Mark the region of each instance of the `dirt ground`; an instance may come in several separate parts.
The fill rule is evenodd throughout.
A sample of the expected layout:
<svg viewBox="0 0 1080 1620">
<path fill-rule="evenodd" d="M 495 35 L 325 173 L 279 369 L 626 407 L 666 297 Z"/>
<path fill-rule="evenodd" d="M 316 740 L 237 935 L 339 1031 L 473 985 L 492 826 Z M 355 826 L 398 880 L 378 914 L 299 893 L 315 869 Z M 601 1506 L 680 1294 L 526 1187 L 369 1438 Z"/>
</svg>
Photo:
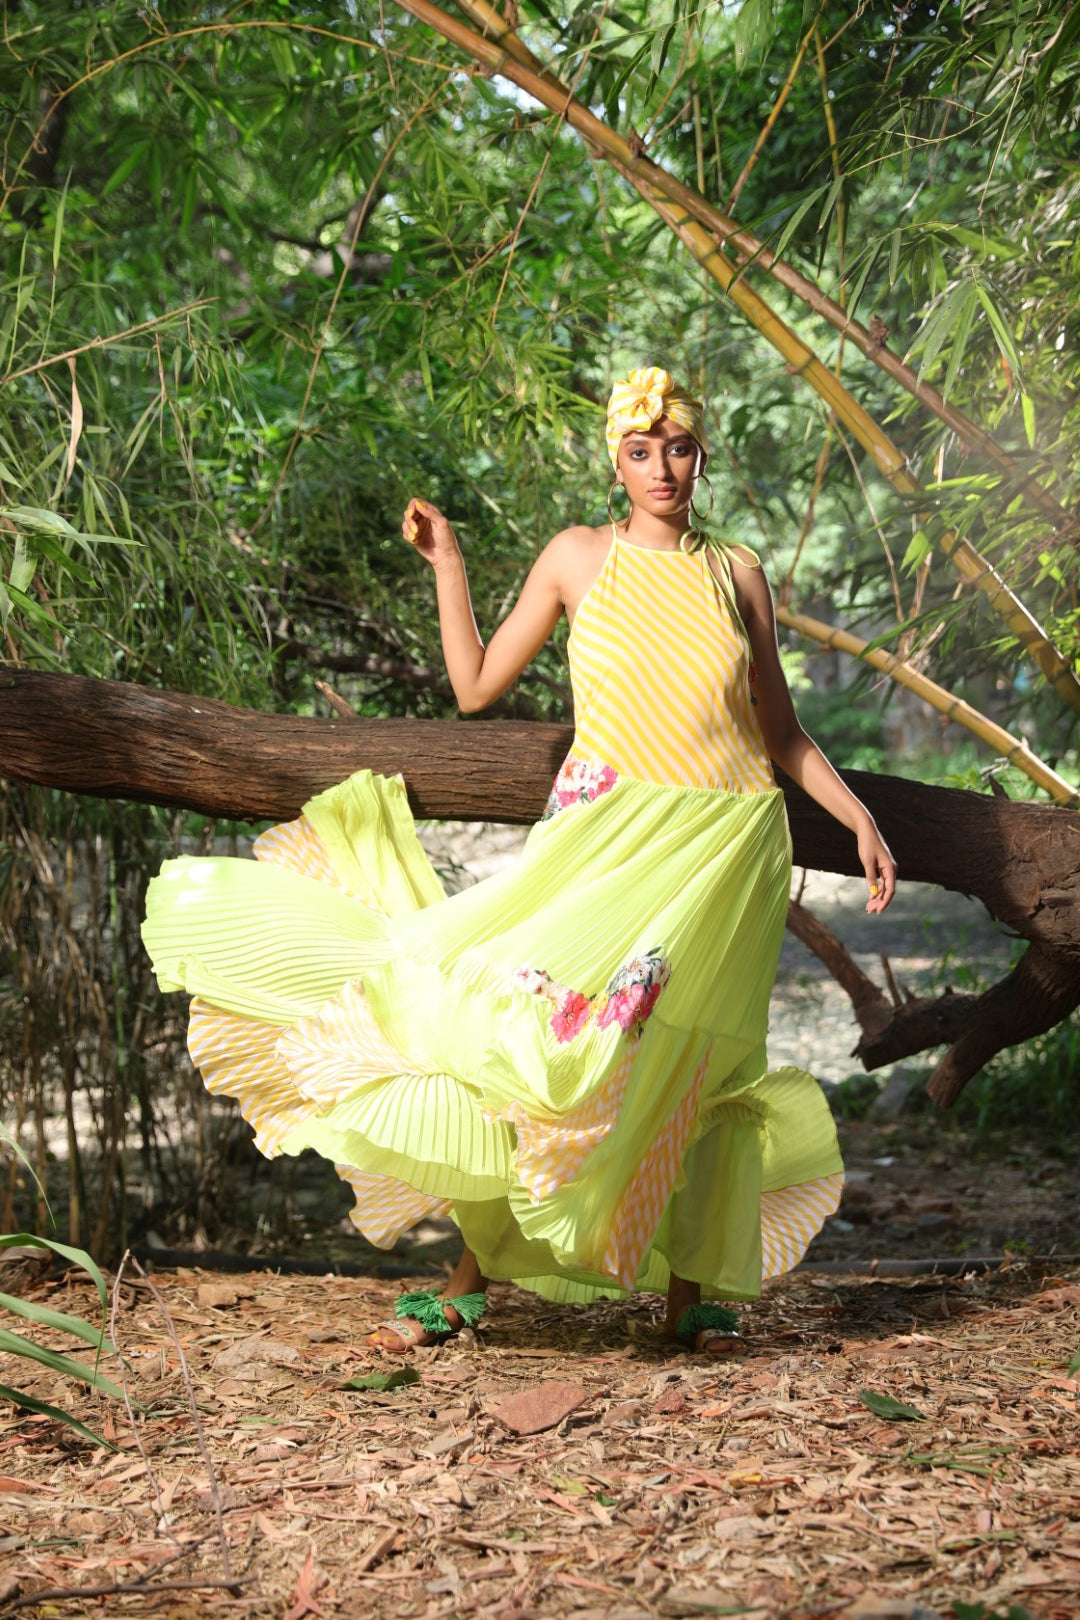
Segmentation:
<svg viewBox="0 0 1080 1620">
<path fill-rule="evenodd" d="M 0 1378 L 75 1413 L 118 1448 L 105 1452 L 47 1418 L 0 1407 L 0 1614 L 339 1617 L 646 1620 L 669 1616 L 740 1615 L 769 1620 L 817 1616 L 1059 1620 L 1080 1614 L 1080 1460 L 1077 1449 L 1080 1266 L 1015 1257 L 994 1273 L 899 1278 L 805 1272 L 783 1279 L 744 1312 L 745 1354 L 721 1361 L 687 1355 L 659 1338 L 657 1300 L 558 1308 L 499 1284 L 478 1330 L 408 1358 L 419 1378 L 392 1391 L 345 1388 L 349 1380 L 403 1365 L 366 1347 L 364 1329 L 393 1313 L 394 1281 L 164 1270 L 144 1281 L 128 1267 L 113 1292 L 114 1332 L 134 1410 L 93 1395 L 47 1368 L 0 1356 Z M 23 1285 L 30 1299 L 92 1318 L 97 1296 L 72 1274 Z M 906 1200 L 909 1223 L 917 1204 L 891 1179 L 872 1198 Z M 867 1225 L 852 1221 L 863 1260 L 874 1251 Z M 37 1328 L 35 1338 L 61 1347 L 61 1335 Z"/>
</svg>

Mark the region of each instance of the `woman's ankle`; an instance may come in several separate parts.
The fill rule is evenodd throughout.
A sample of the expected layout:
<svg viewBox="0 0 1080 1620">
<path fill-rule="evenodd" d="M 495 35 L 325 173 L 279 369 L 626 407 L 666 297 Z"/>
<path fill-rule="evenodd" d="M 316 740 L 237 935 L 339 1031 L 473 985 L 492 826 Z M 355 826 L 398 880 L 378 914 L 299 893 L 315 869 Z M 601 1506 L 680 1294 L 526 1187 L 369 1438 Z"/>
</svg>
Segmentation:
<svg viewBox="0 0 1080 1620">
<path fill-rule="evenodd" d="M 666 1325 L 674 1330 L 679 1318 L 686 1309 L 700 1303 L 701 1297 L 701 1287 L 699 1283 L 671 1275 L 669 1282 L 666 1303 Z"/>
<path fill-rule="evenodd" d="M 474 1294 L 485 1294 L 490 1282 L 481 1272 L 475 1256 L 466 1248 L 441 1292 L 444 1299 Z"/>
</svg>

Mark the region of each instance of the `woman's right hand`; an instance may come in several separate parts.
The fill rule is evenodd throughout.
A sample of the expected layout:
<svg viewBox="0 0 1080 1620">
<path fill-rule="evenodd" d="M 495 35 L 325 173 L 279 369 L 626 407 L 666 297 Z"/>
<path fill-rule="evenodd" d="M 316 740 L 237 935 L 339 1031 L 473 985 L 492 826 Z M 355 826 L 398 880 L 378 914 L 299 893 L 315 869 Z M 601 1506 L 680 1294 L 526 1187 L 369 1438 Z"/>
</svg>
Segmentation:
<svg viewBox="0 0 1080 1620">
<path fill-rule="evenodd" d="M 411 498 L 405 510 L 402 526 L 403 536 L 433 568 L 446 561 L 460 557 L 460 550 L 450 522 L 431 502 L 417 498 Z"/>
</svg>

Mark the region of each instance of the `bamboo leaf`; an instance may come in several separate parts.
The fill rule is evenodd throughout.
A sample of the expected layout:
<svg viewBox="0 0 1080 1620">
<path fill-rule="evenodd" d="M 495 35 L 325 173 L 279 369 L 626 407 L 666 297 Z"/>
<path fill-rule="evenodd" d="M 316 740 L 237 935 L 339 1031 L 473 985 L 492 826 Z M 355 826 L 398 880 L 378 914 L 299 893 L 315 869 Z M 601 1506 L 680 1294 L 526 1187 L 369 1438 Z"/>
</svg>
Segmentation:
<svg viewBox="0 0 1080 1620">
<path fill-rule="evenodd" d="M 913 572 L 921 565 L 932 549 L 931 541 L 924 531 L 920 529 L 915 533 L 906 550 L 901 565 L 903 569 Z"/>
<path fill-rule="evenodd" d="M 662 73 L 669 53 L 671 44 L 678 27 L 678 23 L 674 22 L 653 37 L 650 47 L 650 62 L 652 78 L 657 80 Z"/>
<path fill-rule="evenodd" d="M 901 243 L 901 234 L 899 230 L 895 230 L 889 235 L 888 282 L 890 288 L 894 286 L 897 278 Z"/>
<path fill-rule="evenodd" d="M 57 204 L 54 226 L 52 252 L 52 266 L 54 275 L 59 266 L 63 234 L 64 218 L 69 185 L 65 184 L 60 192 Z"/>
<path fill-rule="evenodd" d="M 77 384 L 75 357 L 69 357 L 68 363 L 71 377 L 71 423 L 64 482 L 69 482 L 74 470 L 76 456 L 84 420 L 82 403 Z"/>
<path fill-rule="evenodd" d="M 958 284 L 944 295 L 936 310 L 913 347 L 913 352 L 922 351 L 922 360 L 919 373 L 920 379 L 932 364 L 945 343 L 963 319 L 966 309 L 972 305 L 976 296 L 974 288 L 968 280 Z"/>
<path fill-rule="evenodd" d="M 93 574 L 83 563 L 76 560 L 64 549 L 63 545 L 51 536 L 43 533 L 33 534 L 32 547 L 34 553 L 40 558 L 46 558 L 56 563 L 61 572 L 66 573 L 81 584 L 90 585 L 94 580 Z M 26 537 L 20 534 L 19 538 L 26 544 Z M 24 589 L 16 584 L 15 589 Z"/>
<path fill-rule="evenodd" d="M 59 514 L 44 509 L 24 506 L 13 506 L 5 509 L 0 515 L 8 518 L 24 527 L 32 530 L 74 537 L 77 532 L 69 522 Z"/>
<path fill-rule="evenodd" d="M 817 188 L 807 195 L 786 220 L 777 238 L 770 245 L 774 253 L 779 257 L 784 257 L 789 243 L 804 218 L 814 204 L 831 192 L 833 186 L 827 185 Z"/>
<path fill-rule="evenodd" d="M 870 1410 L 878 1416 L 897 1420 L 912 1421 L 926 1421 L 925 1413 L 888 1395 L 869 1390 L 863 1390 L 859 1392 L 861 1402 Z"/>
<path fill-rule="evenodd" d="M 949 235 L 956 241 L 977 251 L 982 255 L 1009 260 L 1021 258 L 1023 250 L 1019 245 L 989 237 L 982 233 L 949 223 L 935 222 L 931 228 L 938 230 Z"/>
<path fill-rule="evenodd" d="M 17 609 L 29 620 L 54 629 L 62 628 L 59 621 L 33 597 L 22 591 L 0 584 L 0 624 L 6 626 L 12 610 Z"/>
<path fill-rule="evenodd" d="M 756 49 L 761 31 L 763 18 L 766 22 L 771 21 L 771 7 L 766 0 L 743 0 L 736 22 L 733 41 L 735 66 L 738 73 L 743 70 L 752 52 Z"/>
<path fill-rule="evenodd" d="M 981 281 L 976 280 L 975 284 L 979 300 L 988 317 L 1000 350 L 1018 383 L 1022 383 L 1022 370 L 1020 358 L 1003 312 L 998 306 L 989 291 Z"/>
<path fill-rule="evenodd" d="M 407 1365 L 388 1373 L 374 1373 L 353 1378 L 339 1386 L 344 1389 L 385 1392 L 420 1382 L 420 1375 L 414 1367 Z"/>
<path fill-rule="evenodd" d="M 102 199 L 107 198 L 125 182 L 145 159 L 150 143 L 144 140 L 136 143 L 104 183 L 100 193 Z"/>
<path fill-rule="evenodd" d="M 12 560 L 9 570 L 9 583 L 16 591 L 25 592 L 32 581 L 36 568 L 35 560 L 29 553 L 23 534 L 16 534 Z"/>
<path fill-rule="evenodd" d="M 942 396 L 948 399 L 958 375 L 967 350 L 967 346 L 978 308 L 977 296 L 973 285 L 969 282 L 965 288 L 965 297 L 953 336 L 945 375 L 942 385 Z"/>
<path fill-rule="evenodd" d="M 73 1416 L 61 1409 L 9 1386 L 0 1384 L 0 1398 L 8 1400 L 19 1407 L 39 1415 L 48 1417 L 73 1429 L 95 1444 L 115 1452 L 118 1448 Z"/>
<path fill-rule="evenodd" d="M 50 1327 L 77 1337 L 100 1352 L 111 1352 L 114 1347 L 106 1337 L 103 1328 L 97 1328 L 83 1319 L 40 1304 L 0 1292 L 0 1305 L 13 1313 L 42 1326 Z"/>
<path fill-rule="evenodd" d="M 15 1137 L 0 1123 L 0 1139 L 12 1150 L 31 1176 L 39 1193 L 44 1194 L 41 1182 L 30 1160 Z M 3 594 L 10 605 L 10 598 L 6 598 L 6 593 Z M 49 1213 L 52 1219 L 51 1207 Z M 4 622 L 7 622 L 5 613 Z M 1 1246 L 10 1246 L 8 1243 Z"/>
<path fill-rule="evenodd" d="M 123 1399 L 122 1390 L 112 1381 L 92 1367 L 39 1345 L 25 1336 L 0 1327 L 0 1350 L 37 1362 L 117 1399 Z"/>
<path fill-rule="evenodd" d="M 58 545 L 56 537 L 68 540 L 92 557 L 96 545 L 135 547 L 140 543 L 132 538 L 98 532 L 85 532 L 77 529 L 61 515 L 46 509 L 16 506 L 0 509 L 0 517 L 5 517 L 36 536 L 37 546 L 75 572 L 78 568 L 71 556 Z"/>
<path fill-rule="evenodd" d="M 82 1248 L 65 1244 L 49 1238 L 23 1232 L 0 1235 L 0 1249 L 12 1247 L 37 1247 L 51 1251 L 88 1273 L 96 1288 L 103 1312 L 108 1308 L 108 1292 L 103 1275 L 90 1254 Z"/>
<path fill-rule="evenodd" d="M 1034 402 L 1030 394 L 1026 392 L 1021 395 L 1021 406 L 1026 438 L 1029 448 L 1034 449 L 1036 436 L 1036 419 Z"/>
</svg>

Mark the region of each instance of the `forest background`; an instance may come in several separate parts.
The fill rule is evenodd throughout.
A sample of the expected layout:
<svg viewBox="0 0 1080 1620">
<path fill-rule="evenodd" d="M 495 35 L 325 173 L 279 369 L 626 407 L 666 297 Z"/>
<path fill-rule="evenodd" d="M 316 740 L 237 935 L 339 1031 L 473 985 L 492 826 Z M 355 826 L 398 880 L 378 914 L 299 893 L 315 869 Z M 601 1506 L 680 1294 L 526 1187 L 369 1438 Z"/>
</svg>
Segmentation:
<svg viewBox="0 0 1080 1620">
<path fill-rule="evenodd" d="M 609 479 L 601 401 L 629 364 L 664 363 L 711 402 L 713 530 L 763 549 L 786 623 L 784 654 L 805 721 L 837 763 L 1066 802 L 1077 781 L 1075 668 L 1080 650 L 1076 557 L 1080 8 L 1039 0 L 845 5 L 803 0 L 516 7 L 397 5 L 66 5 L 6 5 L 0 84 L 6 120 L 0 222 L 0 615 L 5 663 L 131 681 L 299 714 L 326 713 L 323 680 L 364 716 L 452 716 L 428 574 L 399 540 L 404 501 L 423 492 L 450 513 L 466 550 L 479 622 L 494 626 L 547 537 L 571 521 L 602 521 Z M 66 1132 L 66 1233 L 97 1252 L 152 1225 L 174 1239 L 229 1226 L 236 1122 L 192 1081 L 178 1010 L 157 994 L 137 936 L 146 881 L 164 855 L 239 832 L 189 816 L 5 784 L 0 805 L 0 1118 L 25 1139 L 45 1179 L 57 1120 Z M 844 654 L 814 650 L 835 628 L 885 651 L 975 713 L 968 732 Z M 1076 1017 L 1013 1066 L 1045 1107 L 1049 1072 L 1063 1119 L 1078 1082 Z M 564 646 L 557 638 L 498 709 L 516 718 L 568 718 Z M 28 1185 L 12 1160 L 0 1226 L 26 1216 Z M 702 217 L 660 189 L 647 158 L 713 208 Z"/>
</svg>

